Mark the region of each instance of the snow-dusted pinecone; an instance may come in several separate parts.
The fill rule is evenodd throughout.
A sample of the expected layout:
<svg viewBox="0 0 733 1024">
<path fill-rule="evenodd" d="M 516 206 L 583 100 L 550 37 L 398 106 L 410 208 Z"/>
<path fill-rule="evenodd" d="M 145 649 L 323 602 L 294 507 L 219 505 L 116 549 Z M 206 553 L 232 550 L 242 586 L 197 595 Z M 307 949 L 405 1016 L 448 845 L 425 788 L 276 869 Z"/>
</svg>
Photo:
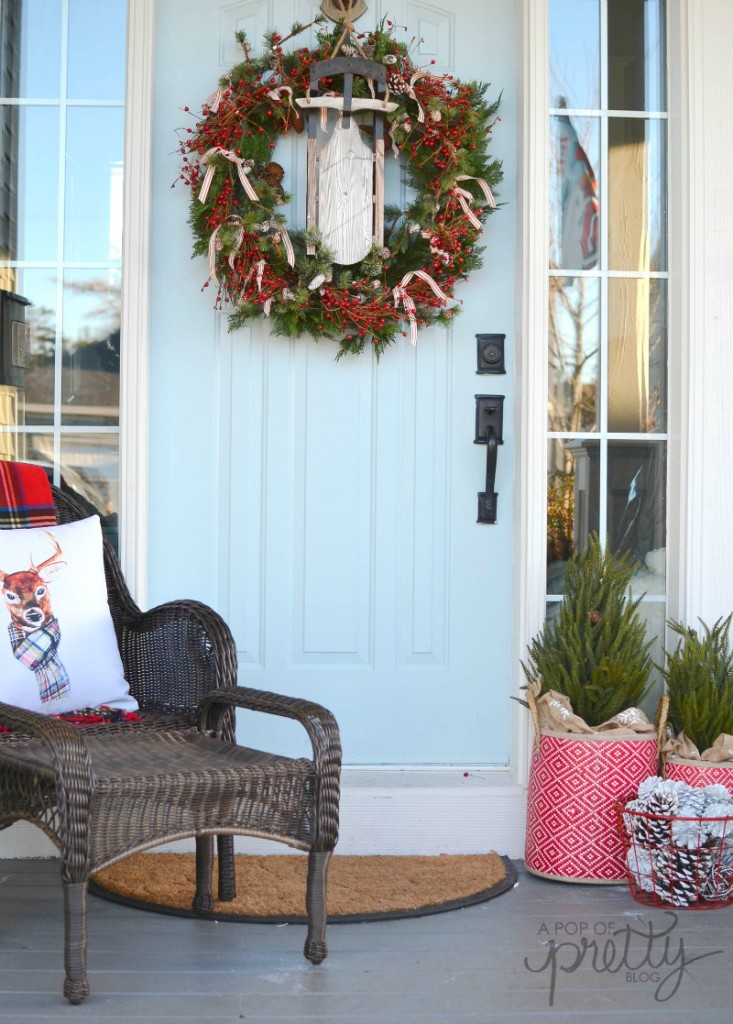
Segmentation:
<svg viewBox="0 0 733 1024">
<path fill-rule="evenodd" d="M 641 782 L 638 788 L 638 801 L 646 801 L 651 794 L 661 785 L 666 781 L 661 776 L 650 776 Z"/>
<path fill-rule="evenodd" d="M 688 788 L 680 794 L 677 813 L 679 820 L 672 821 L 672 842 L 678 846 L 694 849 L 704 846 L 708 838 L 708 832 L 705 823 L 699 820 L 705 816 L 705 809 L 709 801 L 701 789 Z"/>
<path fill-rule="evenodd" d="M 675 791 L 659 786 L 643 803 L 643 814 L 634 815 L 634 832 L 636 840 L 648 848 L 657 848 L 669 845 L 671 832 L 671 817 L 677 813 L 678 805 L 678 799 Z"/>
<path fill-rule="evenodd" d="M 681 907 L 688 906 L 697 902 L 700 896 L 700 890 L 710 876 L 713 851 L 709 849 L 691 850 L 671 846 L 665 849 L 652 850 L 652 860 L 654 868 L 655 892 L 658 897 L 671 905 Z"/>
<path fill-rule="evenodd" d="M 639 888 L 647 892 L 654 892 L 654 871 L 651 853 L 638 844 L 634 844 L 629 849 L 626 856 L 627 867 Z"/>
<path fill-rule="evenodd" d="M 727 788 L 721 784 L 711 784 L 702 788 L 702 791 L 708 800 L 713 801 L 729 801 L 733 802 L 733 796 Z"/>
<path fill-rule="evenodd" d="M 706 833 L 711 837 L 729 844 L 733 843 L 733 803 L 726 801 L 708 801 L 705 806 L 703 814 L 705 818 L 717 820 L 705 821 Z"/>
</svg>

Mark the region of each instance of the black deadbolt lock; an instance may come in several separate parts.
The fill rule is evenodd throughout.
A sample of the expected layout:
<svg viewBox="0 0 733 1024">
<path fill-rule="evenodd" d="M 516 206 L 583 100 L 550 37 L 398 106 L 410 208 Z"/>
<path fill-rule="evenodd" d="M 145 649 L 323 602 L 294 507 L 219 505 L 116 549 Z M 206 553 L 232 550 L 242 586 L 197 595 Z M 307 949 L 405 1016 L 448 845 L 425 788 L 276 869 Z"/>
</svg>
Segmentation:
<svg viewBox="0 0 733 1024">
<path fill-rule="evenodd" d="M 505 374 L 505 334 L 477 334 L 477 374 Z"/>
</svg>

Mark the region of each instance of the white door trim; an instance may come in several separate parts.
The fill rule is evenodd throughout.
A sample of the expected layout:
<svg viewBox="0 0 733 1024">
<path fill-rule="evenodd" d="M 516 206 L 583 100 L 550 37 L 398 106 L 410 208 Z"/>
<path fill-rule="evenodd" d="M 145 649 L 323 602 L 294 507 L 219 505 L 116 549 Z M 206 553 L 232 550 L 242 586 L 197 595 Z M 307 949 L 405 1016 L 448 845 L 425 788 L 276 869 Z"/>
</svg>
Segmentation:
<svg viewBox="0 0 733 1024">
<path fill-rule="evenodd" d="M 521 90 L 518 169 L 518 190 L 517 345 L 516 372 L 518 376 L 515 429 L 517 436 L 515 557 L 516 579 L 514 618 L 514 659 L 517 694 L 524 681 L 520 663 L 525 656 L 528 643 L 541 627 L 545 617 L 546 555 L 546 430 L 548 295 L 548 172 L 549 160 L 548 119 L 549 100 L 548 79 L 549 15 L 547 0 L 518 0 Z M 527 786 L 530 739 L 530 716 L 521 705 L 514 705 L 511 770 L 518 785 Z"/>
<path fill-rule="evenodd" d="M 149 0 L 128 0 L 127 53 L 125 111 L 123 258 L 122 269 L 120 420 L 120 538 L 121 560 L 128 585 L 135 599 L 143 606 L 146 598 L 149 446 L 149 325 L 150 239 L 153 75 L 154 69 L 154 22 L 155 4 Z"/>
<path fill-rule="evenodd" d="M 729 523 L 733 492 L 733 479 L 730 473 L 729 440 L 733 426 L 733 409 L 730 402 L 733 368 L 729 338 L 733 306 L 729 283 L 733 221 L 729 203 L 720 201 L 729 191 L 725 174 L 733 159 L 733 137 L 730 131 L 729 95 L 733 82 L 733 72 L 727 48 L 733 23 L 729 0 L 680 0 L 670 11 L 670 56 L 675 72 L 671 77 L 670 118 L 670 230 L 670 340 L 669 509 L 669 549 L 674 555 L 669 564 L 669 615 L 695 626 L 698 615 L 709 623 L 731 611 L 730 582 L 733 565 Z"/>
</svg>

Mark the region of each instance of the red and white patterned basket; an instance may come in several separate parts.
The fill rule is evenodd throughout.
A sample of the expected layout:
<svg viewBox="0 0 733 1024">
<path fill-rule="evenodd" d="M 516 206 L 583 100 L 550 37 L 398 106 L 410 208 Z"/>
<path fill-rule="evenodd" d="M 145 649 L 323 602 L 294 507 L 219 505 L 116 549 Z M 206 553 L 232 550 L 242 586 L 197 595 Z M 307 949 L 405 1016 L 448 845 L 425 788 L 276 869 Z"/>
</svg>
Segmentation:
<svg viewBox="0 0 733 1024">
<path fill-rule="evenodd" d="M 632 799 L 644 778 L 657 774 L 658 756 L 656 736 L 619 739 L 571 734 L 541 734 L 534 750 L 530 770 L 525 860 L 527 871 L 550 879 L 581 883 L 618 883 L 626 880 L 623 844 L 617 830 L 615 804 Z"/>
<path fill-rule="evenodd" d="M 676 781 L 680 781 L 694 787 L 703 787 L 714 784 L 722 784 L 733 794 L 733 764 L 729 762 L 723 763 L 709 761 L 685 759 L 672 755 L 666 758 L 664 770 L 664 777 Z"/>
</svg>

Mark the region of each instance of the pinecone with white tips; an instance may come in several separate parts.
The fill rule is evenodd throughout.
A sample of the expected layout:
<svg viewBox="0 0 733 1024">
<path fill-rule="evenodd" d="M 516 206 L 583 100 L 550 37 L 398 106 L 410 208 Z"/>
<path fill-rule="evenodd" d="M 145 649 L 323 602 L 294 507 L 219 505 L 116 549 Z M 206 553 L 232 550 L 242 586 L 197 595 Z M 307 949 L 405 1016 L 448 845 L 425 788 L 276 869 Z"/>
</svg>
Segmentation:
<svg viewBox="0 0 733 1024">
<path fill-rule="evenodd" d="M 387 84 L 390 91 L 394 94 L 402 94 L 406 92 L 409 87 L 409 80 L 405 75 L 398 72 L 392 72 L 387 74 Z"/>
<path fill-rule="evenodd" d="M 671 822 L 670 818 L 676 814 L 678 806 L 678 799 L 675 792 L 660 787 L 656 790 L 646 799 L 642 814 L 634 815 L 634 833 L 636 840 L 646 847 L 652 849 L 669 846 L 671 835 Z"/>
<path fill-rule="evenodd" d="M 665 849 L 652 850 L 652 859 L 655 871 L 655 892 L 658 898 L 676 907 L 685 907 L 698 902 L 702 888 L 709 879 L 713 860 L 713 850 L 707 849 L 691 850 L 671 846 Z"/>
</svg>

